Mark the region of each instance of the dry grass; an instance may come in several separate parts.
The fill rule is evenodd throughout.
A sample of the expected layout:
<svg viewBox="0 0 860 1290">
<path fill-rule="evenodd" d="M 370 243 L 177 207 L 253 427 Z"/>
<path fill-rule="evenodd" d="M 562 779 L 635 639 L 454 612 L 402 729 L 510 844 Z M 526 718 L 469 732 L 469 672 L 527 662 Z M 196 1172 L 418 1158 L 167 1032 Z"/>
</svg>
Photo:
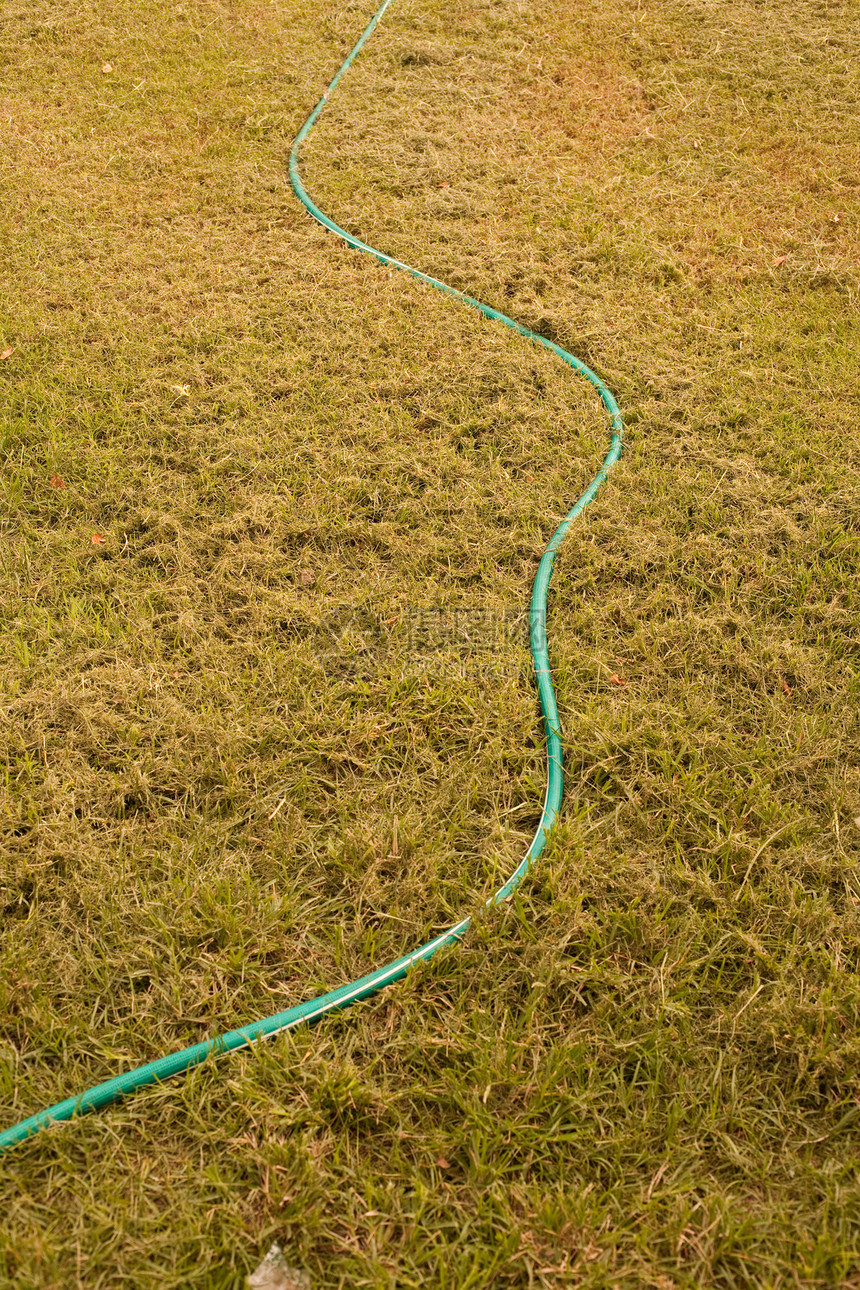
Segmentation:
<svg viewBox="0 0 860 1290">
<path fill-rule="evenodd" d="M 860 1283 L 857 1059 L 860 835 L 857 298 L 860 25 L 855 9 L 826 2 L 570 6 L 558 0 L 397 0 L 308 143 L 303 170 L 312 197 L 347 228 L 554 336 L 597 369 L 615 390 L 632 430 L 629 453 L 559 559 L 549 627 L 569 757 L 565 820 L 520 900 L 480 921 L 468 944 L 370 1005 L 46 1135 L 3 1158 L 0 1283 L 12 1286 L 238 1286 L 274 1238 L 318 1286 L 852 1286 Z M 521 619 L 542 544 L 601 456 L 606 427 L 590 391 L 559 364 L 447 300 L 348 252 L 310 221 L 288 191 L 284 160 L 294 133 L 369 14 L 366 5 L 119 2 L 99 9 L 39 1 L 2 10 L 0 117 L 3 397 L 2 687 L 0 1097 L 4 1124 L 160 1052 L 281 1008 L 376 965 L 479 902 L 519 856 L 539 811 L 544 771 Z"/>
</svg>

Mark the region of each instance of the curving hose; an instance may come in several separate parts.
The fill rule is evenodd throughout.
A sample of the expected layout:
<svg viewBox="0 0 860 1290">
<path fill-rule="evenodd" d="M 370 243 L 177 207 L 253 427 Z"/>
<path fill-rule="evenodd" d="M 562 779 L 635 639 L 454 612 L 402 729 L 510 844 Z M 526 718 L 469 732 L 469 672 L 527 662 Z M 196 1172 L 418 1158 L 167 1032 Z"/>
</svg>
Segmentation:
<svg viewBox="0 0 860 1290">
<path fill-rule="evenodd" d="M 535 835 L 522 861 L 486 903 L 492 906 L 510 897 L 541 852 L 559 813 L 563 787 L 562 750 L 555 693 L 551 678 L 546 636 L 547 593 L 557 552 L 572 522 L 590 504 L 621 454 L 623 431 L 621 413 L 611 392 L 586 365 L 558 345 L 476 299 L 368 245 L 335 224 L 309 199 L 297 170 L 300 148 L 338 83 L 364 45 L 392 0 L 383 1 L 299 132 L 292 149 L 289 164 L 290 179 L 295 194 L 313 217 L 353 248 L 373 255 L 380 263 L 396 268 L 455 298 L 553 352 L 595 387 L 609 415 L 612 433 L 609 449 L 596 475 L 553 534 L 541 558 L 533 586 L 530 610 L 530 644 L 547 743 L 547 782 L 542 814 Z M 103 1107 L 149 1084 L 175 1077 L 212 1056 L 247 1047 L 257 1040 L 277 1035 L 369 996 L 404 976 L 411 966 L 460 941 L 472 922 L 467 916 L 431 940 L 385 966 L 339 988 L 274 1015 L 165 1056 L 99 1084 L 39 1112 L 0 1133 L 0 1154 L 56 1122 L 65 1121 Z"/>
</svg>

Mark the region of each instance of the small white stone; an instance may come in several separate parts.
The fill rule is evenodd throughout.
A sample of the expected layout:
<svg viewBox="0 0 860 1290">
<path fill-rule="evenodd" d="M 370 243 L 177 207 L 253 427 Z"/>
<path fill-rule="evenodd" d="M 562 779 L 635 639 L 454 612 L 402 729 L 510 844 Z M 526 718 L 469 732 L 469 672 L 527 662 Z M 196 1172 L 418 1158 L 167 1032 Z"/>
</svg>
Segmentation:
<svg viewBox="0 0 860 1290">
<path fill-rule="evenodd" d="M 280 1247 L 274 1243 L 258 1267 L 247 1278 L 248 1290 L 310 1290 L 310 1278 L 307 1272 L 287 1265 Z"/>
</svg>

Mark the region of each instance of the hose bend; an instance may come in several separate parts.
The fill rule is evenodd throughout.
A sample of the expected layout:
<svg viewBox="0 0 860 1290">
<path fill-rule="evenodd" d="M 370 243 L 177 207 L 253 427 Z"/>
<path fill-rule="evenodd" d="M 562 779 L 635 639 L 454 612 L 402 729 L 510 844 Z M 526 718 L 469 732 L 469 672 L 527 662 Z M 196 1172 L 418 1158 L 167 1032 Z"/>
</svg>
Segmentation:
<svg viewBox="0 0 860 1290">
<path fill-rule="evenodd" d="M 541 852 L 560 811 L 563 785 L 563 755 L 556 698 L 551 676 L 546 633 L 547 593 L 557 552 L 571 524 L 593 500 L 621 454 L 624 429 L 620 411 L 611 392 L 594 372 L 571 353 L 488 305 L 372 247 L 337 225 L 316 206 L 304 188 L 299 172 L 299 151 L 335 88 L 372 33 L 392 0 L 383 1 L 298 133 L 289 158 L 289 174 L 294 193 L 318 222 L 355 249 L 374 256 L 380 263 L 405 272 L 549 350 L 593 385 L 609 416 L 611 435 L 608 451 L 594 478 L 555 530 L 540 560 L 533 586 L 530 608 L 530 645 L 547 743 L 547 784 L 541 817 L 531 844 L 517 867 L 486 903 L 491 906 L 510 897 Z M 472 920 L 466 916 L 438 936 L 392 962 L 348 984 L 276 1014 L 160 1058 L 74 1095 L 0 1132 L 0 1154 L 56 1122 L 66 1121 L 103 1107 L 147 1085 L 183 1073 L 208 1058 L 246 1047 L 257 1040 L 274 1036 L 371 995 L 404 976 L 413 964 L 432 958 L 439 950 L 461 941 Z"/>
</svg>

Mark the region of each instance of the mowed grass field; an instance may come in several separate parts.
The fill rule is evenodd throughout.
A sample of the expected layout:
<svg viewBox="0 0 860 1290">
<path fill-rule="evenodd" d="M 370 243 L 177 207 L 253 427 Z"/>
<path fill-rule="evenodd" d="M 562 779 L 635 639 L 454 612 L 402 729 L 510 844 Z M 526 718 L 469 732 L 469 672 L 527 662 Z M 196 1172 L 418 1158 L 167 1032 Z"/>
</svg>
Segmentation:
<svg viewBox="0 0 860 1290">
<path fill-rule="evenodd" d="M 13 1287 L 239 1287 L 273 1242 L 320 1287 L 854 1287 L 860 1285 L 860 431 L 858 276 L 860 200 L 860 12 L 842 0 L 582 0 L 396 0 L 304 149 L 304 182 L 322 210 L 366 240 L 500 308 L 582 356 L 615 390 L 630 430 L 624 461 L 563 547 L 550 598 L 549 637 L 568 757 L 563 822 L 516 900 L 488 914 L 481 904 L 518 861 L 540 814 L 544 750 L 523 631 L 531 581 L 545 541 L 601 461 L 608 431 L 594 391 L 548 354 L 345 246 L 314 224 L 290 193 L 285 163 L 293 136 L 372 12 L 372 2 L 4 0 L 0 9 L 0 395 L 2 414 L 0 910 L 0 1113 L 3 1127 L 111 1075 L 346 982 L 473 912 L 467 941 L 370 1003 L 39 1136 L 0 1160 L 0 1285 Z"/>
</svg>

